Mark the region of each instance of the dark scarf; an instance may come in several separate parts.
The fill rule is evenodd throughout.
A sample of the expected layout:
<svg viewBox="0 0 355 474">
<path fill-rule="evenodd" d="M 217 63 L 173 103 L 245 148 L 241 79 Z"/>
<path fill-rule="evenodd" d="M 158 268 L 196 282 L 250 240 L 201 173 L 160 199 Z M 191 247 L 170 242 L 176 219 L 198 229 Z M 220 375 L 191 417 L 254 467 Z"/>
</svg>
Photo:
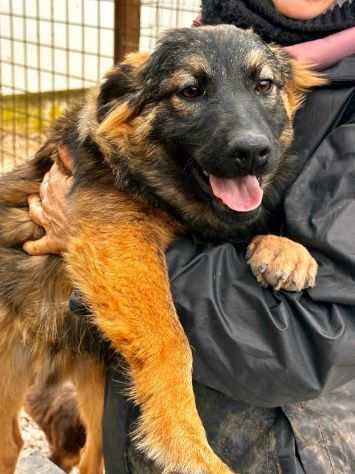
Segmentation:
<svg viewBox="0 0 355 474">
<path fill-rule="evenodd" d="M 202 0 L 202 20 L 203 24 L 215 24 L 226 23 L 233 24 L 242 28 L 248 28 L 252 27 L 265 41 L 276 42 L 282 45 L 290 45 L 322 38 L 355 25 L 355 1 L 351 2 L 347 2 L 341 6 L 337 5 L 323 14 L 312 20 L 303 21 L 295 20 L 286 17 L 277 12 L 270 0 Z"/>
</svg>

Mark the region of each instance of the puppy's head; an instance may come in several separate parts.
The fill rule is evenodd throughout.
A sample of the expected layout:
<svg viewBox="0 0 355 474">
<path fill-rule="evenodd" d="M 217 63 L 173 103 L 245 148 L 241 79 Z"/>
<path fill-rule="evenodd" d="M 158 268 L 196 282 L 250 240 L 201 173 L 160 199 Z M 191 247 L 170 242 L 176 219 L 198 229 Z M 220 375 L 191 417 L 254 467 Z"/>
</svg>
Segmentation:
<svg viewBox="0 0 355 474">
<path fill-rule="evenodd" d="M 222 26 L 172 30 L 164 35 L 151 56 L 139 54 L 129 56 L 125 62 L 115 68 L 102 84 L 98 99 L 96 138 L 102 145 L 113 169 L 118 171 L 119 176 L 134 182 L 136 189 L 139 183 L 177 211 L 188 224 L 205 235 L 224 238 L 233 236 L 261 216 L 265 207 L 270 207 L 287 161 L 287 150 L 292 140 L 292 119 L 302 100 L 305 91 L 324 82 L 304 67 L 289 59 L 279 48 L 267 45 L 254 33 L 231 26 Z"/>
</svg>

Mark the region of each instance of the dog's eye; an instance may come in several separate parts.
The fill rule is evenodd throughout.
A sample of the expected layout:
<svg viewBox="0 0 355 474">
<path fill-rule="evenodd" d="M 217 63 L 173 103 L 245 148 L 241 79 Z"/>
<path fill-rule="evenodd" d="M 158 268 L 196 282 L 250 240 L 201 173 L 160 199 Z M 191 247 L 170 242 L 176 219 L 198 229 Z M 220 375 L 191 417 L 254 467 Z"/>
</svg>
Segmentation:
<svg viewBox="0 0 355 474">
<path fill-rule="evenodd" d="M 273 82 L 272 80 L 264 79 L 265 80 L 260 80 L 256 83 L 255 87 L 255 91 L 259 94 L 265 94 L 271 91 L 273 87 Z"/>
<path fill-rule="evenodd" d="M 181 90 L 178 94 L 183 97 L 189 99 L 194 99 L 203 96 L 205 92 L 203 89 L 197 86 L 188 86 Z"/>
</svg>

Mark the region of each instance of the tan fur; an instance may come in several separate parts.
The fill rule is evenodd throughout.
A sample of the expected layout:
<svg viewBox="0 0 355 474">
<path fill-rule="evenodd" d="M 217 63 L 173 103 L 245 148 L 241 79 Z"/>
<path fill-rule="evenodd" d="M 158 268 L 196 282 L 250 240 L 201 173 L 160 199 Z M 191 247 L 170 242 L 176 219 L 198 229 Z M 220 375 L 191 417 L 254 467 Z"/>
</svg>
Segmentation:
<svg viewBox="0 0 355 474">
<path fill-rule="evenodd" d="M 130 107 L 128 103 L 123 103 L 122 105 L 115 109 L 109 115 L 100 125 L 97 130 L 97 135 L 105 135 L 109 141 L 112 138 L 118 139 L 123 138 L 127 135 L 128 129 L 130 126 L 129 121 L 134 113 L 134 109 Z"/>
<path fill-rule="evenodd" d="M 8 328 L 4 327 L 4 322 L 10 315 L 6 309 L 0 307 L 0 326 L 1 330 L 0 351 L 0 365 L 1 389 L 0 393 L 1 397 L 0 409 L 1 431 L 2 435 L 0 449 L 0 472 L 3 474 L 13 474 L 16 466 L 18 456 L 23 445 L 18 420 L 18 414 L 23 405 L 26 388 L 30 381 L 30 372 L 28 371 L 30 360 L 22 345 L 17 344 L 13 345 L 12 331 Z"/>
<path fill-rule="evenodd" d="M 0 237 L 0 245 L 6 247 L 12 247 L 15 245 L 22 245 L 24 236 L 26 240 L 35 240 L 40 238 L 44 235 L 44 231 L 28 219 L 28 210 L 19 208 L 0 208 L 0 219 L 2 222 L 6 222 L 6 225 L 0 225 L 1 230 Z"/>
<path fill-rule="evenodd" d="M 201 72 L 201 70 L 208 72 L 210 70 L 210 66 L 206 58 L 202 55 L 194 54 L 190 54 L 187 62 L 182 62 L 181 65 L 182 68 L 187 68 L 192 74 Z"/>
<path fill-rule="evenodd" d="M 66 259 L 71 280 L 79 286 L 95 315 L 96 323 L 110 343 L 123 354 L 128 363 L 133 382 L 131 395 L 143 409 L 144 414 L 136 435 L 141 447 L 160 464 L 172 470 L 179 469 L 179 472 L 206 472 L 222 474 L 231 472 L 211 451 L 195 407 L 191 379 L 192 356 L 186 337 L 177 318 L 170 294 L 164 259 L 164 251 L 174 237 L 178 227 L 167 215 L 158 211 L 151 212 L 145 205 L 133 201 L 113 188 L 103 194 L 96 191 L 77 192 L 70 221 L 75 222 Z M 60 307 L 53 308 L 56 315 L 48 313 L 48 308 L 39 313 L 46 321 L 38 320 L 39 302 L 49 298 L 40 292 L 49 290 L 32 279 L 27 290 L 33 294 L 26 301 L 33 301 L 33 306 L 26 307 L 26 326 L 20 323 L 16 334 L 16 325 L 9 324 L 10 315 L 4 316 L 9 338 L 17 347 L 19 337 L 26 353 L 27 344 L 32 344 L 24 370 L 22 398 L 11 410 L 9 403 L 5 402 L 9 428 L 15 422 L 17 411 L 22 403 L 26 386 L 36 372 L 36 367 L 43 367 L 46 345 L 60 337 L 67 314 L 67 307 L 60 316 Z M 75 365 L 70 364 L 70 354 L 57 360 L 56 368 L 75 382 L 78 388 L 82 417 L 87 428 L 88 437 L 79 472 L 86 474 L 100 474 L 102 467 L 100 425 L 102 411 L 103 381 L 99 366 L 95 378 L 94 360 L 83 357 Z M 12 474 L 19 448 L 16 444 L 5 444 L 10 457 L 0 450 L 0 472 Z M 70 289 L 64 281 L 50 291 L 52 298 L 67 301 Z M 35 275 L 33 263 L 38 262 L 38 280 L 43 274 L 40 269 L 56 257 L 36 257 L 27 260 Z M 8 380 L 8 370 L 3 362 L 0 371 L 2 380 Z M 154 397 L 164 393 L 164 403 Z M 4 349 L 7 360 L 12 360 L 8 349 Z M 7 433 L 10 442 L 14 433 L 12 428 Z M 12 383 L 7 392 L 13 393 L 15 387 Z M 33 329 L 27 325 L 31 318 L 34 323 Z M 54 319 L 54 326 L 47 323 Z"/>
<path fill-rule="evenodd" d="M 150 53 L 148 52 L 137 52 L 133 53 L 128 53 L 123 62 L 123 64 L 125 64 L 130 65 L 136 67 L 138 72 L 138 68 L 144 64 L 148 59 L 150 57 Z"/>
<path fill-rule="evenodd" d="M 169 91 L 181 88 L 181 89 L 187 85 L 194 83 L 194 74 L 193 70 L 186 70 L 182 68 L 182 69 L 178 71 L 170 77 L 161 83 L 160 87 L 162 91 Z M 199 71 L 202 69 L 200 67 Z"/>
<path fill-rule="evenodd" d="M 140 113 L 126 96 L 107 114 L 100 125 L 97 121 L 94 94 L 77 116 L 68 114 L 58 121 L 48 141 L 34 160 L 0 179 L 0 204 L 5 220 L 0 222 L 0 284 L 9 289 L 0 302 L 0 414 L 1 421 L 0 474 L 13 474 L 21 442 L 16 419 L 23 400 L 26 388 L 38 372 L 59 374 L 62 380 L 71 378 L 77 386 L 82 417 L 87 429 L 87 442 L 80 465 L 80 474 L 98 474 L 102 472 L 101 420 L 103 405 L 103 367 L 99 357 L 99 346 L 94 344 L 94 356 L 87 355 L 91 335 L 88 322 L 69 313 L 67 300 L 73 287 L 78 287 L 92 311 L 95 324 L 113 348 L 124 356 L 129 368 L 131 379 L 131 395 L 143 412 L 135 435 L 139 446 L 167 472 L 186 474 L 231 474 L 230 469 L 211 451 L 195 405 L 191 375 L 192 364 L 191 349 L 177 317 L 170 292 L 164 252 L 175 236 L 184 229 L 175 219 L 142 199 L 117 190 L 116 181 L 120 179 L 103 162 L 98 172 L 96 163 L 88 158 L 80 164 L 93 180 L 87 185 L 78 186 L 71 195 L 69 247 L 64 261 L 58 257 L 29 257 L 15 247 L 16 243 L 40 235 L 40 231 L 25 219 L 23 211 L 29 194 L 38 191 L 39 183 L 57 155 L 56 150 L 67 130 L 78 130 L 81 142 L 90 135 L 113 169 L 115 157 L 123 155 L 133 170 L 143 174 L 146 181 L 167 203 L 174 199 L 189 217 L 203 214 L 209 224 L 218 229 L 218 221 L 212 210 L 208 213 L 202 203 L 189 200 L 175 185 L 175 180 L 166 173 L 163 182 L 157 164 L 167 161 L 163 148 L 149 142 L 148 137 L 159 106 Z M 308 87 L 311 81 L 307 74 L 299 72 L 284 98 L 291 115 L 299 103 L 298 92 Z M 134 55 L 125 60 L 134 69 L 128 80 L 135 83 L 148 56 Z M 21 223 L 17 236 L 13 224 L 18 218 Z M 280 248 L 266 240 L 265 248 Z M 110 73 L 113 77 L 120 72 L 119 66 Z"/>
<path fill-rule="evenodd" d="M 185 116 L 188 117 L 190 113 L 190 109 L 186 104 L 181 98 L 176 96 L 172 96 L 170 100 L 171 103 L 176 112 L 180 114 L 181 116 Z"/>
<path fill-rule="evenodd" d="M 302 105 L 307 91 L 313 88 L 323 86 L 328 83 L 327 79 L 316 72 L 312 72 L 309 65 L 306 65 L 298 61 L 290 60 L 289 62 L 291 66 L 291 75 L 292 79 L 288 81 L 286 89 L 286 96 L 284 101 L 286 109 L 290 118 L 293 118 L 296 112 Z"/>
<path fill-rule="evenodd" d="M 86 428 L 86 442 L 81 454 L 81 458 L 79 468 L 80 474 L 98 474 L 103 473 L 102 442 L 102 421 L 104 402 L 105 370 L 101 364 L 89 357 L 81 357 L 80 370 L 73 372 L 72 379 L 77 388 L 78 401 L 81 418 Z"/>
<path fill-rule="evenodd" d="M 265 52 L 259 49 L 255 49 L 251 51 L 250 52 L 245 61 L 246 65 L 246 69 L 251 73 L 260 71 L 263 66 L 265 66 L 265 63 L 267 59 L 265 56 Z"/>
<path fill-rule="evenodd" d="M 265 286 L 271 285 L 275 290 L 283 289 L 289 291 L 302 291 L 305 287 L 314 287 L 318 267 L 316 262 L 305 247 L 289 239 L 283 237 L 271 235 L 261 235 L 254 238 L 248 249 L 249 261 L 251 268 L 259 283 Z"/>
<path fill-rule="evenodd" d="M 194 464 L 194 472 L 226 473 L 230 472 L 211 451 L 195 407 L 191 378 L 192 356 L 187 340 L 178 320 L 170 294 L 163 252 L 174 237 L 174 224 L 161 213 L 148 213 L 115 192 L 110 196 L 106 191 L 105 202 L 111 201 L 102 213 L 95 210 L 96 218 L 92 220 L 93 205 L 100 197 L 90 193 L 80 197 L 74 214 L 79 221 L 67 255 L 68 269 L 73 281 L 81 288 L 95 315 L 96 323 L 113 347 L 119 348 L 129 366 L 133 382 L 131 395 L 142 408 L 144 413 L 137 434 L 140 446 L 161 465 L 182 469 L 183 465 L 188 473 Z M 163 398 L 158 403 L 156 393 Z"/>
</svg>

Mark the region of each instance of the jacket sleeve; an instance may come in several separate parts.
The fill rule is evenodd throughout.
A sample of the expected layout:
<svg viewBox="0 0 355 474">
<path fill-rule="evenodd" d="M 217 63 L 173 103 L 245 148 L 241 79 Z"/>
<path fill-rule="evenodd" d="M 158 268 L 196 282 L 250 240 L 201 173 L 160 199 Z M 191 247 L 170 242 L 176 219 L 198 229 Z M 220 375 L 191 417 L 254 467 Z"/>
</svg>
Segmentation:
<svg viewBox="0 0 355 474">
<path fill-rule="evenodd" d="M 230 244 L 216 245 L 198 244 L 191 238 L 182 238 L 173 245 L 167 256 L 172 291 L 176 307 L 193 349 L 194 359 L 194 377 L 196 381 L 216 389 L 236 399 L 262 406 L 277 406 L 317 397 L 355 377 L 355 136 L 355 124 L 347 124 L 338 128 L 323 141 L 289 191 L 285 203 L 285 221 L 288 236 L 308 247 L 320 265 L 316 288 L 300 293 L 273 292 L 258 285 L 245 261 L 244 252 L 238 251 Z"/>
<path fill-rule="evenodd" d="M 168 256 L 172 291 L 176 307 L 193 349 L 194 361 L 194 377 L 196 381 L 218 390 L 235 399 L 263 406 L 277 406 L 313 398 L 355 377 L 355 306 L 317 301 L 307 292 L 297 294 L 282 292 L 277 293 L 259 286 L 250 271 L 243 254 L 229 244 L 201 247 L 188 238 L 178 240 L 169 251 Z"/>
</svg>

